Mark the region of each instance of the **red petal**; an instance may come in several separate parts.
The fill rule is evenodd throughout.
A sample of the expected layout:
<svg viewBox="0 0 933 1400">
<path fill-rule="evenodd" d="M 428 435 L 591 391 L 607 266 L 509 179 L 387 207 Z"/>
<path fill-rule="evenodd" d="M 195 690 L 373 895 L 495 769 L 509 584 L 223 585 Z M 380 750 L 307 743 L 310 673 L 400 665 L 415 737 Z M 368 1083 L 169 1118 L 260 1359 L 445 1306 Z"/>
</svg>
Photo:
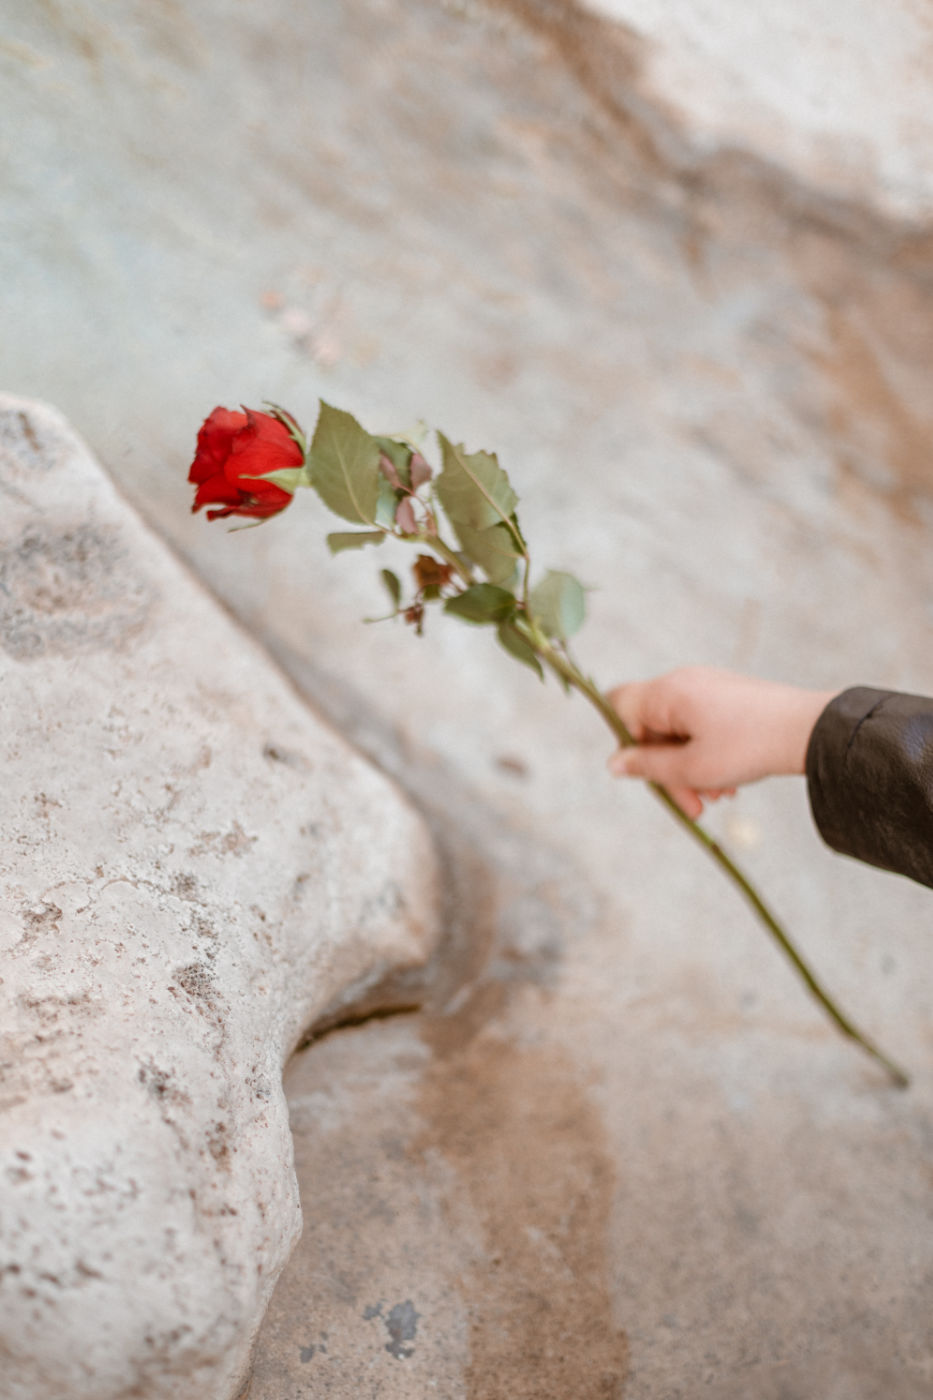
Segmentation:
<svg viewBox="0 0 933 1400">
<path fill-rule="evenodd" d="M 199 483 L 222 471 L 233 445 L 234 438 L 247 424 L 246 414 L 233 412 L 217 406 L 203 423 L 198 433 L 196 455 L 189 472 L 188 481 Z"/>
<path fill-rule="evenodd" d="M 284 506 L 293 495 L 277 484 L 256 479 L 267 473 L 301 466 L 304 459 L 301 450 L 288 431 L 279 421 L 267 415 L 247 410 L 248 426 L 238 433 L 224 471 L 228 481 L 251 495 L 265 497 Z"/>
<path fill-rule="evenodd" d="M 241 500 L 243 493 L 221 474 L 210 477 L 198 485 L 191 511 L 195 511 L 207 504 L 228 504 L 235 505 Z"/>
<path fill-rule="evenodd" d="M 291 502 L 292 498 L 288 493 L 284 493 L 286 498 L 283 504 L 271 501 L 250 501 L 247 497 L 239 504 L 226 506 L 222 509 L 207 512 L 208 521 L 233 515 L 263 519 L 279 513 Z"/>
</svg>

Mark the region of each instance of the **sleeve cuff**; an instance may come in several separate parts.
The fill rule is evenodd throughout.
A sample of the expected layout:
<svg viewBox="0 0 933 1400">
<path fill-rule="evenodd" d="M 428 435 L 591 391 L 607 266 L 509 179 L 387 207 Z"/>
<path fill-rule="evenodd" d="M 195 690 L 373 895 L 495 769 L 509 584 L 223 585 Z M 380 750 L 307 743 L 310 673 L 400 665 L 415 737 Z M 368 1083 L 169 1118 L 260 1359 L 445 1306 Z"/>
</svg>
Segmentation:
<svg viewBox="0 0 933 1400">
<path fill-rule="evenodd" d="M 840 693 L 822 712 L 811 735 L 806 756 L 807 785 L 813 819 L 824 841 L 838 852 L 933 886 L 933 699 L 859 686 Z"/>
</svg>

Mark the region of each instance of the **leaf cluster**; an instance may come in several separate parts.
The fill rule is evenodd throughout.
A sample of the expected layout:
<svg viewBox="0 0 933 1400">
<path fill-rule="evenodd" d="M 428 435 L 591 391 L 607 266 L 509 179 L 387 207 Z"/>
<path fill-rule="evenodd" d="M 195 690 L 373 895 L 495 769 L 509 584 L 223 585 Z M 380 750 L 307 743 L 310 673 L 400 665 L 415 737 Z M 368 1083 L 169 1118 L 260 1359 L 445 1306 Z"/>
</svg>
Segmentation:
<svg viewBox="0 0 933 1400">
<path fill-rule="evenodd" d="M 491 625 L 505 651 L 544 678 L 540 657 L 557 647 L 562 650 L 584 620 L 584 589 L 570 573 L 549 571 L 531 588 L 531 558 L 518 518 L 518 496 L 494 453 L 470 451 L 437 432 L 441 468 L 436 476 L 415 443 L 403 436 L 369 434 L 351 414 L 322 402 L 313 437 L 306 447 L 306 478 L 328 509 L 356 528 L 329 533 L 327 543 L 333 553 L 381 545 L 387 536 L 416 543 L 420 550 L 412 570 L 412 589 L 407 595 L 400 577 L 387 567 L 380 572 L 391 606 L 390 617 L 401 616 L 421 632 L 427 605 L 438 604 L 448 614 L 475 625 Z"/>
</svg>

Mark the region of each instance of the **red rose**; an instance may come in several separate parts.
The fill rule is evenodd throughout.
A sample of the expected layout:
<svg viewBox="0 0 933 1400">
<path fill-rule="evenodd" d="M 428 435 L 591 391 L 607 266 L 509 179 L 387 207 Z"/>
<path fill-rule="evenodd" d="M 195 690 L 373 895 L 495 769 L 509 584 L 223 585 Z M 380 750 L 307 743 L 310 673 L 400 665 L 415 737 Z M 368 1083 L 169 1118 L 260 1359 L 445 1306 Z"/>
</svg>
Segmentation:
<svg viewBox="0 0 933 1400">
<path fill-rule="evenodd" d="M 262 518 L 273 515 L 285 509 L 292 500 L 293 492 L 278 484 L 257 479 L 268 473 L 302 466 L 304 459 L 302 451 L 284 424 L 272 415 L 247 409 L 240 414 L 217 406 L 204 422 L 198 434 L 196 455 L 187 478 L 197 486 L 192 510 L 196 511 L 205 505 L 214 504 L 223 508 L 207 511 L 208 521 L 234 514 Z"/>
</svg>

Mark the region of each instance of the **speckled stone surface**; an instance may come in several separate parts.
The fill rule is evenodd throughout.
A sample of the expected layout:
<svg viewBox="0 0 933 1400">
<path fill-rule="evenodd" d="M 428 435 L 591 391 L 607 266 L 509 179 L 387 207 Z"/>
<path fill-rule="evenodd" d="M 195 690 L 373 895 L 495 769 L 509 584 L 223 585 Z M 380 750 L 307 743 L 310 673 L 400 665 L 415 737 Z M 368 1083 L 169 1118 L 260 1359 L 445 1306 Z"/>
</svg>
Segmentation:
<svg viewBox="0 0 933 1400">
<path fill-rule="evenodd" d="M 139 520 L 55 411 L 3 395 L 0 408 L 0 765 L 0 1346 L 3 1400 L 114 1400 L 118 1397 L 233 1397 L 244 1384 L 257 1324 L 301 1227 L 281 1070 L 300 1035 L 316 1024 L 407 995 L 437 936 L 433 852 L 426 830 L 399 792 L 304 706 L 284 678 Z"/>
</svg>

